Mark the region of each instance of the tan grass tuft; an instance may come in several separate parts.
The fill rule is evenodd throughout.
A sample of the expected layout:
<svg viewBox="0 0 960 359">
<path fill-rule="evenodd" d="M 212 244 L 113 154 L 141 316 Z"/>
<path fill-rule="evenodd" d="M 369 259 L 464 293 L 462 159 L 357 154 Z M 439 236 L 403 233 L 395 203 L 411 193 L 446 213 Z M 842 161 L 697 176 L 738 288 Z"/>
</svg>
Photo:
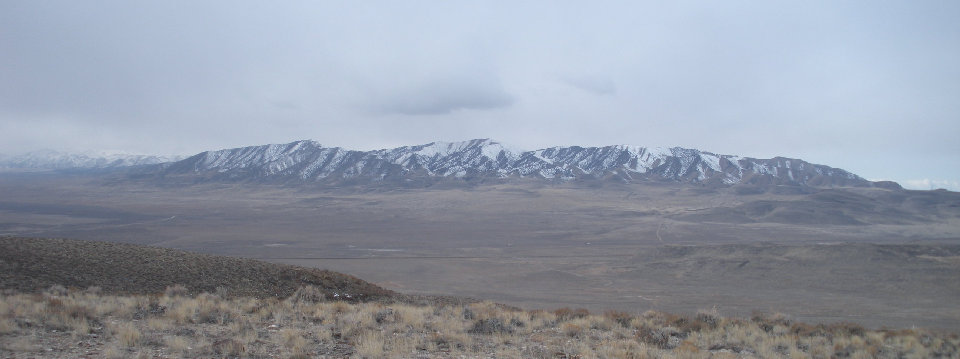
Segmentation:
<svg viewBox="0 0 960 359">
<path fill-rule="evenodd" d="M 246 348 L 244 344 L 234 339 L 222 339 L 214 342 L 211 346 L 211 348 L 214 353 L 230 357 L 238 357 L 246 352 Z"/>
<path fill-rule="evenodd" d="M 128 358 L 129 356 L 127 352 L 119 347 L 114 345 L 110 345 L 102 353 L 104 358 L 113 359 L 119 359 Z"/>
<path fill-rule="evenodd" d="M 302 336 L 297 336 L 288 342 L 287 346 L 291 351 L 293 355 L 307 355 L 309 352 L 310 344 L 307 339 Z"/>
<path fill-rule="evenodd" d="M 121 345 L 125 347 L 134 347 L 138 345 L 140 341 L 141 337 L 141 333 L 139 329 L 132 323 L 127 322 L 119 324 L 115 329 L 115 336 Z"/>
<path fill-rule="evenodd" d="M 189 295 L 189 290 L 185 286 L 178 284 L 166 287 L 164 294 L 167 297 L 183 297 Z"/>
<path fill-rule="evenodd" d="M 191 340 L 188 338 L 180 336 L 170 336 L 164 339 L 164 344 L 173 352 L 179 354 L 185 354 L 193 349 Z"/>
<path fill-rule="evenodd" d="M 429 317 L 433 316 L 433 310 L 427 307 L 420 307 L 408 305 L 402 305 L 394 308 L 394 312 L 399 323 L 412 329 L 419 330 L 424 328 Z"/>
<path fill-rule="evenodd" d="M 561 329 L 563 333 L 567 336 L 572 337 L 577 337 L 581 335 L 585 330 L 584 326 L 580 323 L 566 322 L 561 325 Z"/>
<path fill-rule="evenodd" d="M 147 320 L 147 328 L 153 331 L 165 331 L 170 329 L 173 327 L 173 323 L 171 323 L 171 320 L 163 318 L 151 318 Z"/>
<path fill-rule="evenodd" d="M 14 352 L 35 352 L 40 350 L 40 347 L 29 337 L 23 337 L 8 341 L 5 337 L 4 340 L 0 340 L 0 349 L 7 350 Z"/>
<path fill-rule="evenodd" d="M 14 333 L 18 330 L 18 327 L 14 321 L 3 317 L 0 321 L 0 335 Z"/>
<path fill-rule="evenodd" d="M 383 358 L 385 353 L 384 348 L 385 341 L 382 333 L 378 331 L 368 331 L 363 333 L 357 338 L 357 342 L 354 349 L 358 357 L 363 358 Z"/>
<path fill-rule="evenodd" d="M 575 319 L 585 318 L 590 314 L 588 310 L 581 308 L 573 309 L 566 307 L 555 310 L 554 313 L 559 321 L 565 321 Z"/>
</svg>

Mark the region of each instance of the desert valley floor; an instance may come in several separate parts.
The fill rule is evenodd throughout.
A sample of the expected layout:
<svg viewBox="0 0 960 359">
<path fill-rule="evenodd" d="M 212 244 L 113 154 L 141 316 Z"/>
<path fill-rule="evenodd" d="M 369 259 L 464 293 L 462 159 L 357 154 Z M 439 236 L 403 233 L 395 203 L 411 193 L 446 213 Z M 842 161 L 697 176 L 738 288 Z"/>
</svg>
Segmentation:
<svg viewBox="0 0 960 359">
<path fill-rule="evenodd" d="M 57 237 L 134 243 L 295 264 L 344 272 L 403 293 L 452 295 L 492 300 L 525 308 L 579 307 L 640 312 L 651 309 L 687 313 L 714 308 L 725 316 L 748 316 L 754 311 L 783 313 L 808 322 L 854 321 L 875 328 L 918 326 L 954 330 L 960 327 L 960 194 L 934 191 L 900 191 L 877 188 L 807 190 L 791 187 L 756 188 L 747 186 L 709 188 L 695 185 L 582 183 L 556 185 L 507 183 L 421 188 L 324 188 L 244 184 L 200 184 L 188 186 L 162 186 L 146 183 L 112 183 L 84 176 L 56 177 L 39 174 L 7 174 L 0 177 L 0 236 Z"/>
</svg>

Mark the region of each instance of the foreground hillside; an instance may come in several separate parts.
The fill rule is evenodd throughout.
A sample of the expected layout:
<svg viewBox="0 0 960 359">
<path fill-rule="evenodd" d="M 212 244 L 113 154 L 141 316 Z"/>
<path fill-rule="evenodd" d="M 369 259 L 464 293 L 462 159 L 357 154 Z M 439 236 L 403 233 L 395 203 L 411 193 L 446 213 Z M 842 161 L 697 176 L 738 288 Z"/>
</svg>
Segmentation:
<svg viewBox="0 0 960 359">
<path fill-rule="evenodd" d="M 207 357 L 280 358 L 335 357 L 372 358 L 740 358 L 839 358 L 957 358 L 960 339 L 957 335 L 913 329 L 873 331 L 856 324 L 808 325 L 783 315 L 756 315 L 751 319 L 723 318 L 715 309 L 692 315 L 676 315 L 652 311 L 608 311 L 600 315 L 580 309 L 522 311 L 492 303 L 446 298 L 416 298 L 393 294 L 361 280 L 337 273 L 243 259 L 207 255 L 141 246 L 69 240 L 0 238 L 0 285 L 0 358 L 59 358 L 63 357 L 150 358 Z"/>
<path fill-rule="evenodd" d="M 177 250 L 128 244 L 60 239 L 14 238 L 0 238 L 0 289 L 34 292 L 56 285 L 78 288 L 99 287 L 103 292 L 113 294 L 140 294 L 161 293 L 169 286 L 186 285 L 195 292 L 217 292 L 231 296 L 270 297 L 288 297 L 303 285 L 315 285 L 325 296 L 348 295 L 352 298 L 375 299 L 392 296 L 391 292 L 351 276 L 330 271 L 223 256 L 206 255 Z"/>
<path fill-rule="evenodd" d="M 99 295 L 96 289 L 69 292 L 58 286 L 39 294 L 0 294 L 0 356 L 7 358 L 59 358 L 63 357 L 144 358 L 216 357 L 277 358 L 346 357 L 357 358 L 845 358 L 957 358 L 960 341 L 956 335 L 944 335 L 916 329 L 871 331 L 855 324 L 844 324 L 811 326 L 780 316 L 757 316 L 749 320 L 719 317 L 715 312 L 702 312 L 694 316 L 679 316 L 656 312 L 634 313 L 612 312 L 594 316 L 583 310 L 523 311 L 506 309 L 490 302 L 423 306 L 374 302 L 356 303 L 323 300 L 322 290 L 306 286 L 287 299 L 224 298 L 213 294 L 183 296 L 184 287 L 171 287 L 164 295 L 140 296 Z"/>
</svg>

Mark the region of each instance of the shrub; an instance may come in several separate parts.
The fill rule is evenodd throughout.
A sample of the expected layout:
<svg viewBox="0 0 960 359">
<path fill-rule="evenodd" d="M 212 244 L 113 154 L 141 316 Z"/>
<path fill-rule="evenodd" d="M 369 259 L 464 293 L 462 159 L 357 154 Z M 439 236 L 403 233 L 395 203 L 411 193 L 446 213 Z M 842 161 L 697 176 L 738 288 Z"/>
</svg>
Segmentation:
<svg viewBox="0 0 960 359">
<path fill-rule="evenodd" d="M 848 336 L 863 336 L 866 331 L 864 327 L 858 324 L 847 322 L 841 322 L 829 325 L 826 329 L 835 335 Z"/>
<path fill-rule="evenodd" d="M 774 313 L 769 315 L 757 312 L 753 314 L 751 320 L 756 323 L 764 331 L 770 333 L 773 329 L 773 328 L 779 325 L 785 327 L 791 327 L 792 322 L 787 315 L 780 313 Z"/>
<path fill-rule="evenodd" d="M 166 287 L 164 294 L 165 296 L 173 298 L 176 297 L 184 297 L 189 295 L 189 290 L 185 286 L 178 284 Z"/>
<path fill-rule="evenodd" d="M 699 353 L 700 350 L 695 343 L 690 340 L 684 340 L 676 346 L 675 350 L 680 353 Z"/>
<path fill-rule="evenodd" d="M 361 358 L 380 358 L 384 357 L 384 339 L 382 333 L 378 332 L 366 332 L 360 335 L 357 343 L 354 349 Z"/>
<path fill-rule="evenodd" d="M 121 323 L 115 330 L 115 334 L 121 345 L 128 347 L 134 347 L 138 345 L 141 337 L 141 333 L 139 329 L 132 323 L 126 322 L 128 323 Z"/>
<path fill-rule="evenodd" d="M 321 302 L 326 300 L 326 294 L 322 290 L 315 286 L 307 285 L 308 286 L 303 286 L 296 290 L 289 298 L 292 302 L 297 303 L 316 303 Z"/>
<path fill-rule="evenodd" d="M 480 319 L 474 322 L 473 327 L 468 331 L 469 333 L 480 334 L 507 333 L 513 333 L 513 329 L 508 325 L 504 324 L 504 322 L 498 318 L 491 318 L 487 319 Z"/>
<path fill-rule="evenodd" d="M 227 307 L 222 299 L 214 294 L 204 293 L 196 297 L 197 307 L 194 318 L 196 323 L 227 324 L 231 322 L 234 318 L 234 313 Z"/>
<path fill-rule="evenodd" d="M 15 322 L 9 319 L 3 318 L 0 321 L 0 335 L 4 334 L 13 333 L 17 331 L 18 327 Z"/>
<path fill-rule="evenodd" d="M 420 329 L 424 328 L 427 318 L 433 315 L 432 311 L 429 308 L 404 305 L 397 307 L 394 313 L 395 320 L 410 328 L 416 329 Z M 451 320 L 457 320 L 456 318 Z"/>
<path fill-rule="evenodd" d="M 243 343 L 233 339 L 223 339 L 215 342 L 211 346 L 211 348 L 214 353 L 233 357 L 239 356 L 247 351 Z"/>
<path fill-rule="evenodd" d="M 123 350 L 118 347 L 114 346 L 110 346 L 103 351 L 103 357 L 110 359 L 119 359 L 124 358 L 127 356 L 124 350 Z"/>
<path fill-rule="evenodd" d="M 826 335 L 827 331 L 823 325 L 818 325 L 814 326 L 806 323 L 797 322 L 790 325 L 790 332 L 799 336 L 804 337 L 818 336 L 822 336 Z"/>
<path fill-rule="evenodd" d="M 435 350 L 448 352 L 457 349 L 464 349 L 471 345 L 472 340 L 469 336 L 461 332 L 438 332 L 431 334 L 431 341 L 433 344 Z"/>
<path fill-rule="evenodd" d="M 566 322 L 568 323 L 563 323 L 561 327 L 561 331 L 566 335 L 570 337 L 577 337 L 581 335 L 584 331 L 584 327 L 580 324 L 571 322 Z"/>
<path fill-rule="evenodd" d="M 68 289 L 61 285 L 54 285 L 43 291 L 43 295 L 48 297 L 65 296 L 68 294 Z"/>
<path fill-rule="evenodd" d="M 167 337 L 164 341 L 165 345 L 173 351 L 174 353 L 185 354 L 191 347 L 189 339 L 181 336 L 173 336 Z"/>
<path fill-rule="evenodd" d="M 664 327 L 657 329 L 653 329 L 638 333 L 639 339 L 644 342 L 657 346 L 664 349 L 671 349 L 678 345 L 682 336 L 682 335 L 675 327 Z"/>
<path fill-rule="evenodd" d="M 388 323 L 392 323 L 396 321 L 396 317 L 392 308 L 387 307 L 383 309 L 376 312 L 375 317 L 375 321 L 379 324 Z"/>
<path fill-rule="evenodd" d="M 564 321 L 583 318 L 590 314 L 588 310 L 582 308 L 572 309 L 568 307 L 566 307 L 555 310 L 554 313 L 559 321 Z"/>
<path fill-rule="evenodd" d="M 697 313 L 694 321 L 701 323 L 703 327 L 710 329 L 716 329 L 720 324 L 721 318 L 715 307 L 711 311 L 704 311 L 702 310 Z"/>
<path fill-rule="evenodd" d="M 614 321 L 620 325 L 625 328 L 629 328 L 633 316 L 628 313 L 619 311 L 611 310 L 607 310 L 609 311 L 604 312 L 604 316 Z"/>
<path fill-rule="evenodd" d="M 83 292 L 86 294 L 92 296 L 99 296 L 102 292 L 102 288 L 98 286 L 90 286 Z"/>
</svg>

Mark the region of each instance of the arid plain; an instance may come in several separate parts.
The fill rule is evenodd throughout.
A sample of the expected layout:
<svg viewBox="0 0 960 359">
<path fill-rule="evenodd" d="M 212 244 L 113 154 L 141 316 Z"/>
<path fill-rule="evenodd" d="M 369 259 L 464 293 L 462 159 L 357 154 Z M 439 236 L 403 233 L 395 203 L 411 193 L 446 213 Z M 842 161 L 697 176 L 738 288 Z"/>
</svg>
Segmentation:
<svg viewBox="0 0 960 359">
<path fill-rule="evenodd" d="M 660 183 L 625 185 L 605 181 L 549 185 L 521 182 L 472 185 L 438 185 L 421 189 L 374 187 L 329 188 L 246 184 L 201 184 L 186 186 L 160 186 L 152 183 L 112 182 L 99 177 L 79 176 L 68 177 L 21 173 L 0 175 L 0 235 L 88 239 L 133 243 L 252 258 L 322 268 L 347 273 L 400 292 L 474 297 L 527 308 L 583 307 L 593 310 L 613 309 L 637 313 L 650 309 L 687 313 L 714 308 L 726 316 L 748 316 L 754 311 L 783 313 L 807 322 L 853 321 L 873 328 L 916 326 L 956 330 L 960 327 L 960 194 L 941 191 L 908 191 L 871 188 L 813 190 L 796 187 L 709 187 Z"/>
</svg>

